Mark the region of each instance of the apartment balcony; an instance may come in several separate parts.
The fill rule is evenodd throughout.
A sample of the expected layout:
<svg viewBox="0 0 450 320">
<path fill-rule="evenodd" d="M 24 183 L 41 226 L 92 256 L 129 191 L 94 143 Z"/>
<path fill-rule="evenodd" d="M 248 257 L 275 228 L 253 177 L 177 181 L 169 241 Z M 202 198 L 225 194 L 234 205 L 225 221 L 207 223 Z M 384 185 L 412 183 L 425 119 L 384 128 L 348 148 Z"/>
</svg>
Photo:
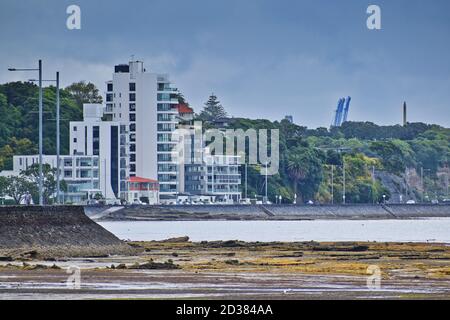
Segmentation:
<svg viewBox="0 0 450 320">
<path fill-rule="evenodd" d="M 104 108 L 103 109 L 104 114 L 110 114 L 114 113 L 114 109 L 111 105 L 111 107 L 108 106 Z"/>
</svg>

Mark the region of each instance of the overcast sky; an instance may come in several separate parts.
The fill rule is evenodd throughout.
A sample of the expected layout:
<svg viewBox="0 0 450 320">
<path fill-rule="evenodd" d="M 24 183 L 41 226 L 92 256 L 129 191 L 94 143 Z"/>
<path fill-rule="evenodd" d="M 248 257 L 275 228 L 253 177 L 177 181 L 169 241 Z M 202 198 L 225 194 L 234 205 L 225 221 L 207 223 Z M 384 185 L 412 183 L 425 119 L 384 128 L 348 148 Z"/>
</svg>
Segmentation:
<svg viewBox="0 0 450 320">
<path fill-rule="evenodd" d="M 421 121 L 450 126 L 450 0 L 391 0 L 387 1 L 339 0 L 138 0 L 117 1 L 111 0 L 0 0 L 0 83 L 29 79 L 28 75 L 6 72 L 7 67 L 30 67 L 40 58 L 44 59 L 45 78 L 53 77 L 55 70 L 60 70 L 64 86 L 78 80 L 93 81 L 103 93 L 106 81 L 110 79 L 114 64 L 127 63 L 132 54 L 137 59 L 144 60 L 147 70 L 169 74 L 174 85 L 180 89 L 197 112 L 213 91 L 231 115 L 276 120 L 292 114 L 296 123 L 310 127 L 329 126 L 339 97 L 350 95 L 353 99 L 348 119 L 358 121 L 370 121 L 382 124 L 401 123 L 401 105 L 405 99 L 409 107 L 409 122 Z M 369 4 L 378 4 L 382 11 L 382 31 L 369 31 L 366 26 L 366 10 Z M 66 9 L 71 3 L 81 6 L 82 30 L 67 30 L 66 25 Z"/>
</svg>

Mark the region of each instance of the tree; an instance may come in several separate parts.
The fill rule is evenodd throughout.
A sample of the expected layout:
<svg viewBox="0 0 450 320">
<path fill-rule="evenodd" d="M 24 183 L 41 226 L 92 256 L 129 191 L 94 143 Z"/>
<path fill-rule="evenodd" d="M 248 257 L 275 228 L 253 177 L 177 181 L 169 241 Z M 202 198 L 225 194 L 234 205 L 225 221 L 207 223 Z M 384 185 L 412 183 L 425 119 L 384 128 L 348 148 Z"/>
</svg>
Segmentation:
<svg viewBox="0 0 450 320">
<path fill-rule="evenodd" d="M 297 194 L 297 190 L 298 184 L 300 180 L 301 179 L 305 177 L 305 172 L 303 160 L 302 156 L 299 154 L 292 154 L 288 156 L 287 165 L 287 170 L 290 177 L 293 180 L 294 194 Z"/>
<path fill-rule="evenodd" d="M 81 81 L 72 84 L 65 88 L 75 99 L 77 103 L 81 108 L 84 103 L 102 103 L 102 98 L 99 94 L 99 91 L 93 83 L 86 83 L 85 81 Z"/>
<path fill-rule="evenodd" d="M 211 94 L 211 95 L 206 103 L 204 108 L 201 112 L 198 117 L 200 120 L 207 121 L 214 121 L 219 119 L 228 117 L 228 115 L 224 108 L 221 104 L 217 97 L 213 94 Z"/>
<path fill-rule="evenodd" d="M 52 197 L 56 192 L 56 179 L 55 179 L 57 172 L 56 168 L 52 168 L 49 164 L 43 164 L 43 198 L 44 204 L 50 203 Z M 21 176 L 26 179 L 33 183 L 37 187 L 33 191 L 32 195 L 35 200 L 35 203 L 38 202 L 38 194 L 37 194 L 39 182 L 39 164 L 32 164 L 28 169 L 21 172 Z M 65 183 L 61 184 L 65 186 Z"/>
<path fill-rule="evenodd" d="M 20 176 L 12 176 L 7 178 L 6 177 L 5 186 L 5 191 L 4 189 L 5 194 L 13 198 L 16 204 L 20 204 L 23 198 L 26 193 L 33 193 L 36 186 L 24 177 Z"/>
<path fill-rule="evenodd" d="M 180 104 L 184 104 L 188 106 L 189 106 L 189 103 L 185 98 L 182 92 L 180 90 L 177 95 L 179 105 Z"/>
<path fill-rule="evenodd" d="M 304 146 L 295 148 L 291 151 L 287 159 L 287 163 L 286 165 L 288 174 L 294 182 L 294 192 L 297 193 L 297 187 L 300 187 L 301 197 L 304 201 L 308 198 L 313 198 L 315 194 L 318 190 L 323 177 L 322 163 L 316 150 Z"/>
</svg>

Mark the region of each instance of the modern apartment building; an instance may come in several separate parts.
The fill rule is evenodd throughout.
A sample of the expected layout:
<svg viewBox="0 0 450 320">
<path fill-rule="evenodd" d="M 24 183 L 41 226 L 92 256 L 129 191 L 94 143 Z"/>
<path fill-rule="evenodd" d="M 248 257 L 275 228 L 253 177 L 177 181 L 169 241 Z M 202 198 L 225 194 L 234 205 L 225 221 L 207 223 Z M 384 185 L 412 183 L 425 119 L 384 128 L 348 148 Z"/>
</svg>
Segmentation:
<svg viewBox="0 0 450 320">
<path fill-rule="evenodd" d="M 59 170 L 61 180 L 65 181 L 67 185 L 67 191 L 62 194 L 62 200 L 66 203 L 83 203 L 90 199 L 94 198 L 98 194 L 102 194 L 102 186 L 99 169 L 99 156 L 94 156 L 75 155 L 77 156 L 60 156 L 60 166 Z M 13 157 L 13 171 L 3 171 L 2 176 L 19 176 L 21 172 L 27 170 L 33 165 L 37 165 L 39 160 L 39 155 L 18 155 Z M 43 164 L 48 164 L 53 168 L 57 168 L 57 155 L 43 155 Z"/>
<path fill-rule="evenodd" d="M 102 121 L 103 113 L 103 106 L 100 104 L 85 104 L 83 107 L 84 117 L 84 121 L 70 122 L 70 154 L 76 156 L 98 156 L 98 168 L 101 178 L 99 182 L 99 187 L 103 196 L 107 199 L 126 199 L 128 172 L 128 156 L 127 152 L 128 142 L 128 133 L 126 124 L 118 121 Z"/>
<path fill-rule="evenodd" d="M 178 90 L 172 87 L 167 75 L 151 73 L 146 71 L 142 61 L 132 61 L 127 65 L 116 65 L 112 80 L 106 83 L 106 92 L 105 121 L 118 121 L 127 125 L 129 146 L 126 151 L 128 160 L 130 177 L 138 176 L 147 179 L 158 180 L 161 195 L 174 195 L 179 192 L 179 171 L 177 158 L 173 151 L 176 144 L 172 134 L 178 123 Z"/>
</svg>

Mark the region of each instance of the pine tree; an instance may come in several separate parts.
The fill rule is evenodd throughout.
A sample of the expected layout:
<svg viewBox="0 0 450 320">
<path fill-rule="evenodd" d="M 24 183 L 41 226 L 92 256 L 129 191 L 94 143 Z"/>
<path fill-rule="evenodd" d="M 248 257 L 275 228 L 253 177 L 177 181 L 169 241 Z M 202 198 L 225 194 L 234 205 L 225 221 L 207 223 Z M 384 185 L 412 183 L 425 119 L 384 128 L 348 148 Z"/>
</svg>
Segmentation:
<svg viewBox="0 0 450 320">
<path fill-rule="evenodd" d="M 201 112 L 198 118 L 204 121 L 214 121 L 219 119 L 228 117 L 228 115 L 224 108 L 221 104 L 217 97 L 213 94 L 211 94 L 211 95 L 206 103 L 204 108 Z"/>
</svg>

